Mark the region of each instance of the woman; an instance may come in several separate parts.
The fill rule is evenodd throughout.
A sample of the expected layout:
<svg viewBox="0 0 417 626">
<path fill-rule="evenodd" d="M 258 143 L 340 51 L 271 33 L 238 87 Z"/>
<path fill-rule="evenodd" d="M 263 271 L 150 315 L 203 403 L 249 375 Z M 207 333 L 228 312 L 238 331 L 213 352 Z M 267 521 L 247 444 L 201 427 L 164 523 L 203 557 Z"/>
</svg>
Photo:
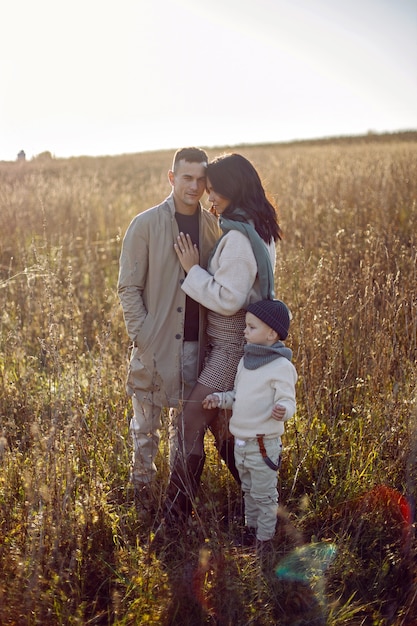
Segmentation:
<svg viewBox="0 0 417 626">
<path fill-rule="evenodd" d="M 202 409 L 202 400 L 214 391 L 225 391 L 233 387 L 237 366 L 243 354 L 246 307 L 253 302 L 274 297 L 275 242 L 282 237 L 276 210 L 267 198 L 259 176 L 252 164 L 244 157 L 236 153 L 219 156 L 207 167 L 207 189 L 213 212 L 217 213 L 223 233 L 211 254 L 207 271 L 199 266 L 199 253 L 188 235 L 180 234 L 175 249 L 186 276 L 182 286 L 186 294 L 208 308 L 207 331 L 209 343 L 205 365 L 184 407 L 179 420 L 179 449 L 170 478 L 165 506 L 165 518 L 187 516 L 191 510 L 191 502 L 197 490 L 204 464 L 204 437 L 207 427 L 212 426 L 218 414 L 217 410 Z M 216 436 L 216 443 L 232 474 L 239 481 L 234 461 L 233 444 L 225 422 L 224 437 Z"/>
</svg>

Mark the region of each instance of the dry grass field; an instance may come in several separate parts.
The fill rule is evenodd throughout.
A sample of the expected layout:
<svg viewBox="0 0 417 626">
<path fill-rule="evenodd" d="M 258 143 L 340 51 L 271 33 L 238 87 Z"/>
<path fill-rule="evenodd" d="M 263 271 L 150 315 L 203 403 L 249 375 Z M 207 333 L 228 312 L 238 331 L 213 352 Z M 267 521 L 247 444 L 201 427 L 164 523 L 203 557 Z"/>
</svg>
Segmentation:
<svg viewBox="0 0 417 626">
<path fill-rule="evenodd" d="M 279 485 L 281 504 L 274 557 L 265 560 L 233 543 L 238 529 L 232 513 L 239 494 L 207 439 L 208 464 L 204 471 L 199 511 L 183 541 L 154 553 L 148 549 L 154 527 L 138 522 L 128 481 L 130 447 L 127 425 L 131 407 L 124 388 L 129 345 L 116 292 L 121 239 L 133 215 L 161 201 L 170 191 L 166 175 L 174 151 L 96 158 L 53 159 L 44 154 L 28 162 L 0 164 L 0 625 L 120 625 L 154 624 L 186 626 L 342 625 L 413 626 L 417 623 L 417 556 L 414 521 L 417 480 L 417 133 L 407 133 L 233 148 L 252 160 L 278 207 L 285 238 L 279 245 L 275 293 L 289 304 L 294 317 L 288 342 L 299 374 L 297 415 L 287 426 Z M 166 434 L 163 430 L 156 497 L 161 497 L 168 477 Z M 210 158 L 232 148 L 209 149 Z"/>
</svg>

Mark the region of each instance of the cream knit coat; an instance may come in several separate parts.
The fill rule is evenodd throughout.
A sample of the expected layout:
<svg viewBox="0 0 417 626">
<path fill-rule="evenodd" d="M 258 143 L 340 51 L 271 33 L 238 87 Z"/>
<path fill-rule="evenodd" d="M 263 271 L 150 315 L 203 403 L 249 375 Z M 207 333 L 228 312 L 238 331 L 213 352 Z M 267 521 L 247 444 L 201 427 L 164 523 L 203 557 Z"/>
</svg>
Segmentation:
<svg viewBox="0 0 417 626">
<path fill-rule="evenodd" d="M 244 308 L 250 303 L 260 300 L 261 297 L 257 275 L 257 265 L 250 241 L 243 233 L 231 229 L 221 240 L 210 262 L 207 271 L 199 265 L 192 266 L 181 288 L 191 297 L 207 308 L 225 316 L 229 316 Z M 273 269 L 275 268 L 276 254 L 275 242 L 271 239 L 271 243 L 267 246 Z"/>
</svg>

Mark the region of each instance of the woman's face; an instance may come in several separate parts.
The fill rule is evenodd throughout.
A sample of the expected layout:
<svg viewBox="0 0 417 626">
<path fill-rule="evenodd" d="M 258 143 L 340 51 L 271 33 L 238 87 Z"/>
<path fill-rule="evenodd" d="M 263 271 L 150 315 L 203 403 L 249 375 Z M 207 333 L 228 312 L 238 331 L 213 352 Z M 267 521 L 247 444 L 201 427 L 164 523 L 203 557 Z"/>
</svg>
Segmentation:
<svg viewBox="0 0 417 626">
<path fill-rule="evenodd" d="M 207 179 L 207 189 L 209 196 L 209 200 L 212 204 L 211 210 L 217 214 L 220 215 L 225 211 L 230 204 L 230 200 L 226 198 L 220 194 L 214 191 L 214 190 L 209 179 Z"/>
</svg>

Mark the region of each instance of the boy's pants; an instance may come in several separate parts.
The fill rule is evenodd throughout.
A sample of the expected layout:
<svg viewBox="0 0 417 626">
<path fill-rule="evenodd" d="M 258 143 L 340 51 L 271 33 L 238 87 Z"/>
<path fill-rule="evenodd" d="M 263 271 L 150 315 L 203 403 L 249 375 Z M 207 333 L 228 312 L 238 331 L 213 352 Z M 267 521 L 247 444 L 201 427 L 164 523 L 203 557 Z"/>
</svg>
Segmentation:
<svg viewBox="0 0 417 626">
<path fill-rule="evenodd" d="M 278 477 L 277 472 L 268 467 L 261 454 L 256 438 L 244 440 L 235 439 L 235 461 L 242 483 L 242 489 L 244 493 L 245 507 L 245 525 L 256 529 L 257 540 L 265 541 L 269 540 L 274 536 L 276 527 L 278 503 L 277 481 Z M 272 461 L 277 464 L 281 454 L 282 446 L 280 437 L 268 438 L 264 436 L 264 443 L 267 454 Z"/>
</svg>

